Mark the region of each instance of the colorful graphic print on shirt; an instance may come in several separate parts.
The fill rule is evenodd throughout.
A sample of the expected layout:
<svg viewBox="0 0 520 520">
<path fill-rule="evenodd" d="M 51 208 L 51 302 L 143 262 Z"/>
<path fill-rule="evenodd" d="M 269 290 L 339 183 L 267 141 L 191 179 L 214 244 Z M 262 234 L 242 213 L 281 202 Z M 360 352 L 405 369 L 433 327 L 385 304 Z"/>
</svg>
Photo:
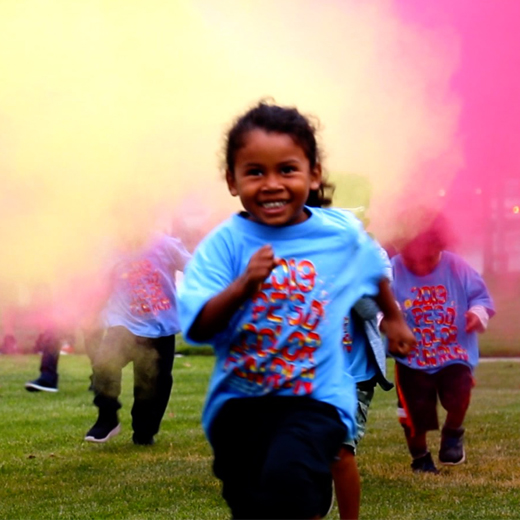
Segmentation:
<svg viewBox="0 0 520 520">
<path fill-rule="evenodd" d="M 347 353 L 351 353 L 352 351 L 353 340 L 351 332 L 350 322 L 350 318 L 347 316 L 344 318 L 343 325 L 342 346 Z"/>
<path fill-rule="evenodd" d="M 281 259 L 279 264 L 262 285 L 260 291 L 254 296 L 248 322 L 242 323 L 238 340 L 231 345 L 229 354 L 224 364 L 224 369 L 233 374 L 229 381 L 233 387 L 250 394 L 262 394 L 279 389 L 290 389 L 294 395 L 307 395 L 313 393 L 313 383 L 316 374 L 315 351 L 321 347 L 321 337 L 318 329 L 325 316 L 326 299 L 324 293 L 317 285 L 318 276 L 314 264 L 307 260 Z"/>
<path fill-rule="evenodd" d="M 426 285 L 411 287 L 412 296 L 404 301 L 404 311 L 409 325 L 414 333 L 417 340 L 417 346 L 408 354 L 408 359 L 411 365 L 413 357 L 418 367 L 438 367 L 443 365 L 447 362 L 455 360 L 468 361 L 468 351 L 458 343 L 457 308 L 455 302 L 449 300 L 448 291 L 444 285 Z"/>
<path fill-rule="evenodd" d="M 165 294 L 161 284 L 161 278 L 159 270 L 147 259 L 131 262 L 128 268 L 122 276 L 122 278 L 126 278 L 130 294 L 130 311 L 133 315 L 140 316 L 150 315 L 151 314 L 156 315 L 160 312 L 171 308 L 171 304 L 170 300 Z"/>
</svg>

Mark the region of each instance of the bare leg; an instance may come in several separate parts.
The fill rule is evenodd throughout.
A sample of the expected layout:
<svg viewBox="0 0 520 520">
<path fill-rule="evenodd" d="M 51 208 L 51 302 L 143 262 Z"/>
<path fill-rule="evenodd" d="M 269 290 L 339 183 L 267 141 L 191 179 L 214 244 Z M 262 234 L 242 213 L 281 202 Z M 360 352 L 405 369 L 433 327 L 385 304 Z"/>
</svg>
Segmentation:
<svg viewBox="0 0 520 520">
<path fill-rule="evenodd" d="M 339 453 L 339 459 L 335 461 L 332 467 L 332 472 L 337 502 L 341 520 L 357 520 L 359 516 L 361 493 L 360 479 L 355 456 L 351 449 L 347 447 L 342 447 Z"/>
</svg>

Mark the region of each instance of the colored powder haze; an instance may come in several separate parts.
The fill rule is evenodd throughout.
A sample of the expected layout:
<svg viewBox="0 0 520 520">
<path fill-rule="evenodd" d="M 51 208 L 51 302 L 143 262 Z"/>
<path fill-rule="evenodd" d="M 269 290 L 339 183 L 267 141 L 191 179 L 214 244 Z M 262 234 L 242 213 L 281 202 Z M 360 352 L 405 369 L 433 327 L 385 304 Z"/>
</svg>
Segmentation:
<svg viewBox="0 0 520 520">
<path fill-rule="evenodd" d="M 321 139 L 326 155 L 325 165 L 338 185 L 336 205 L 358 204 L 349 190 L 349 175 L 366 176 L 373 186 L 370 207 L 371 228 L 382 242 L 391 236 L 391 219 L 407 200 L 455 208 L 459 235 L 471 237 L 466 247 L 481 264 L 483 212 L 472 211 L 479 205 L 489 207 L 487 179 L 518 170 L 518 146 L 520 46 L 515 25 L 520 18 L 519 7 L 507 0 L 491 2 L 451 1 L 261 0 L 244 3 L 237 0 L 170 2 L 166 0 L 86 2 L 20 0 L 0 3 L 0 219 L 0 279 L 5 302 L 34 304 L 39 287 L 50 287 L 57 313 L 72 317 L 77 304 L 91 292 L 114 243 L 140 237 L 151 228 L 183 221 L 204 231 L 238 207 L 221 180 L 220 151 L 224 132 L 234 118 L 261 98 L 269 97 L 318 117 L 322 123 Z"/>
</svg>

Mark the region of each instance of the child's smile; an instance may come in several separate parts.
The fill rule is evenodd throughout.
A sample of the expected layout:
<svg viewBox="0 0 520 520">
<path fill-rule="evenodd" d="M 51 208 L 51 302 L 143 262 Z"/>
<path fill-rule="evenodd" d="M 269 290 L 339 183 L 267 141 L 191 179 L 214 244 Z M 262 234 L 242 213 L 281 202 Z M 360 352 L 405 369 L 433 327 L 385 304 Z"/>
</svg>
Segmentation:
<svg viewBox="0 0 520 520">
<path fill-rule="evenodd" d="M 321 179 L 321 170 L 318 164 L 312 171 L 304 151 L 293 139 L 290 135 L 255 129 L 246 134 L 243 145 L 236 153 L 233 172 L 227 172 L 228 187 L 232 195 L 240 197 L 243 206 L 253 220 L 272 226 L 281 226 L 294 224 L 304 221 L 307 217 L 303 209 L 311 189 L 315 190 L 319 188 Z"/>
</svg>

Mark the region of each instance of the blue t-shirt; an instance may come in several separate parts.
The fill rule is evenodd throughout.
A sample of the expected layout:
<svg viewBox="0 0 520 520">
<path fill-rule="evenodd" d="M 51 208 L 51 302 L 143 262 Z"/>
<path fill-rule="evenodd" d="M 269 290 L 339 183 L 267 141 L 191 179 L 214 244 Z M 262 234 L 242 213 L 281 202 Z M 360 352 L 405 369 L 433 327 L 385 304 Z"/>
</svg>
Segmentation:
<svg viewBox="0 0 520 520">
<path fill-rule="evenodd" d="M 184 279 L 179 288 L 179 307 L 182 331 L 186 340 L 191 341 L 189 330 L 204 305 L 244 272 L 252 255 L 265 244 L 271 244 L 280 262 L 263 284 L 260 291 L 244 304 L 223 330 L 210 340 L 215 350 L 216 360 L 203 414 L 203 426 L 208 436 L 211 423 L 222 405 L 231 398 L 271 395 L 288 396 L 307 396 L 333 405 L 350 432 L 355 432 L 355 408 L 357 400 L 353 379 L 346 371 L 344 354 L 341 346 L 342 324 L 345 313 L 361 295 L 377 293 L 379 280 L 383 277 L 384 267 L 374 242 L 339 210 L 308 208 L 311 217 L 301 223 L 284 227 L 270 227 L 236 214 L 214 230 L 199 246 L 186 270 Z"/>
<path fill-rule="evenodd" d="M 347 369 L 354 379 L 356 383 L 367 381 L 373 378 L 377 372 L 376 366 L 368 351 L 369 348 L 368 341 L 365 331 L 363 320 L 351 314 L 344 319 L 344 331 L 342 343 L 346 357 L 347 365 Z"/>
<path fill-rule="evenodd" d="M 432 272 L 424 276 L 416 276 L 405 267 L 402 257 L 398 255 L 392 259 L 394 273 L 393 290 L 407 321 L 417 340 L 417 345 L 406 358 L 395 358 L 399 362 L 413 368 L 433 373 L 451 364 L 462 363 L 473 369 L 477 366 L 479 357 L 477 333 L 473 332 L 469 334 L 465 332 L 466 321 L 465 314 L 471 307 L 478 305 L 484 306 L 491 317 L 495 313 L 493 302 L 481 276 L 459 256 L 453 253 L 444 251 L 438 264 Z"/>
<path fill-rule="evenodd" d="M 353 310 L 351 314 L 345 318 L 344 327 L 343 345 L 349 370 L 356 383 L 367 381 L 373 378 L 378 372 L 378 367 L 383 377 L 386 373 L 386 353 L 385 346 L 379 333 L 377 315 L 371 318 L 371 328 L 368 330 L 368 323 L 359 314 L 355 315 Z M 378 244 L 379 252 L 385 268 L 385 276 L 390 282 L 392 279 L 392 268 L 388 255 L 384 249 Z M 377 305 L 373 301 L 373 305 L 377 310 Z"/>
<path fill-rule="evenodd" d="M 172 335 L 180 331 L 176 299 L 175 271 L 182 271 L 191 256 L 178 239 L 165 235 L 160 235 L 146 250 L 125 256 L 116 263 L 111 276 L 111 294 L 102 314 L 102 319 L 105 327 L 123 326 L 138 336 L 154 338 Z"/>
</svg>

